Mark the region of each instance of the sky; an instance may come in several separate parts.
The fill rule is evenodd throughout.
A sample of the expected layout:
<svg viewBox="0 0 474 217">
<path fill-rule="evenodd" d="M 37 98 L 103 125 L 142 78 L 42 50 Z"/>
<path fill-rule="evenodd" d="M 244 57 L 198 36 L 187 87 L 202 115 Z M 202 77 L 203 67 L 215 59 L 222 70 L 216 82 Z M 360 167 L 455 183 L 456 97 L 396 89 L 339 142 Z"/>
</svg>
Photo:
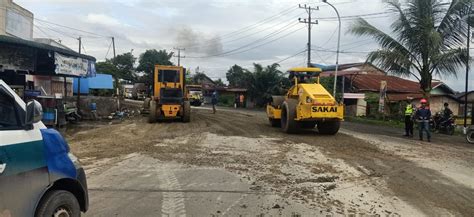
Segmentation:
<svg viewBox="0 0 474 217">
<path fill-rule="evenodd" d="M 117 54 L 131 52 L 137 57 L 147 49 L 165 49 L 172 52 L 174 48 L 185 48 L 182 54 L 181 64 L 193 72 L 199 67 L 199 71 L 204 72 L 213 79 L 225 79 L 225 73 L 232 65 L 237 64 L 249 69 L 253 69 L 253 63 L 268 65 L 278 62 L 283 70 L 292 67 L 306 65 L 307 53 L 305 53 L 308 35 L 307 25 L 298 22 L 298 18 L 307 18 L 308 12 L 298 7 L 306 5 L 319 9 L 312 12 L 312 18 L 318 20 L 318 24 L 312 26 L 312 62 L 329 65 L 336 63 L 337 28 L 338 24 L 334 10 L 320 0 L 145 0 L 13 0 L 18 4 L 34 13 L 34 38 L 52 38 L 73 49 L 78 50 L 78 37 L 82 38 L 83 47 L 82 52 L 95 57 L 99 62 L 113 57 L 111 46 L 111 36 L 115 38 Z M 390 25 L 395 18 L 394 14 L 389 12 L 382 0 L 329 0 L 338 10 L 342 19 L 340 64 L 365 61 L 368 51 L 376 50 L 378 46 L 371 38 L 354 36 L 346 31 L 353 22 L 356 15 L 363 15 L 372 24 L 386 32 L 390 32 Z M 460 69 L 457 77 L 447 77 L 439 78 L 457 91 L 464 90 L 464 69 Z M 470 73 L 470 90 L 474 88 L 474 74 Z M 177 58 L 172 58 L 173 63 L 177 63 Z"/>
</svg>

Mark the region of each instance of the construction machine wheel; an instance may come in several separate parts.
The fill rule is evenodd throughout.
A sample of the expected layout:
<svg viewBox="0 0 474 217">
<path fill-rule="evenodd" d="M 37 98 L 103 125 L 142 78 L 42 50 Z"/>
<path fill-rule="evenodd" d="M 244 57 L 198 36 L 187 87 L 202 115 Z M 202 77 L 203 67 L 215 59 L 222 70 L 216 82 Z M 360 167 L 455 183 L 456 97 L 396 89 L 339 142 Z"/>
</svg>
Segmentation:
<svg viewBox="0 0 474 217">
<path fill-rule="evenodd" d="M 301 124 L 300 122 L 301 128 L 306 129 L 311 129 L 315 128 L 316 124 L 315 122 L 302 122 Z"/>
<path fill-rule="evenodd" d="M 143 101 L 143 106 L 142 111 L 144 112 L 148 112 L 150 108 L 150 104 L 151 98 L 145 98 L 144 103 Z"/>
<path fill-rule="evenodd" d="M 272 127 L 280 127 L 281 125 L 281 120 L 272 118 L 269 118 L 269 121 Z"/>
<path fill-rule="evenodd" d="M 284 96 L 272 96 L 272 101 L 271 105 L 275 108 L 279 108 L 283 103 L 285 100 Z"/>
<path fill-rule="evenodd" d="M 337 133 L 340 127 L 340 121 L 325 121 L 323 122 L 319 122 L 317 125 L 318 130 L 320 134 L 333 135 Z"/>
<path fill-rule="evenodd" d="M 184 123 L 190 122 L 191 112 L 190 102 L 189 101 L 185 101 L 183 104 L 183 111 L 182 118 L 182 122 L 186 122 Z"/>
<path fill-rule="evenodd" d="M 157 106 L 156 101 L 152 100 L 151 100 L 149 104 L 149 110 L 148 121 L 149 123 L 153 123 L 156 122 L 158 114 L 157 116 Z"/>
<path fill-rule="evenodd" d="M 298 102 L 296 99 L 288 99 L 287 101 L 283 102 L 282 106 L 281 121 L 281 127 L 284 132 L 289 133 L 295 133 L 299 130 L 299 126 L 296 120 L 295 121 L 296 115 L 296 106 Z"/>
</svg>

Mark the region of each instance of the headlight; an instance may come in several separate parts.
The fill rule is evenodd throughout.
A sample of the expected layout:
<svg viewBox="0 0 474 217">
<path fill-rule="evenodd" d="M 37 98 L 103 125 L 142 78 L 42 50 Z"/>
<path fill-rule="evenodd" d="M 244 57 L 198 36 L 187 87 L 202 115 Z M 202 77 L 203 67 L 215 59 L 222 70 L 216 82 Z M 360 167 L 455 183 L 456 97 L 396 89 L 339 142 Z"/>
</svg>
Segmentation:
<svg viewBox="0 0 474 217">
<path fill-rule="evenodd" d="M 312 103 L 312 99 L 308 96 L 306 98 L 306 103 Z"/>
<path fill-rule="evenodd" d="M 68 156 L 70 159 L 74 164 L 75 165 L 81 164 L 80 163 L 80 162 L 77 157 L 70 152 L 69 151 Z"/>
</svg>

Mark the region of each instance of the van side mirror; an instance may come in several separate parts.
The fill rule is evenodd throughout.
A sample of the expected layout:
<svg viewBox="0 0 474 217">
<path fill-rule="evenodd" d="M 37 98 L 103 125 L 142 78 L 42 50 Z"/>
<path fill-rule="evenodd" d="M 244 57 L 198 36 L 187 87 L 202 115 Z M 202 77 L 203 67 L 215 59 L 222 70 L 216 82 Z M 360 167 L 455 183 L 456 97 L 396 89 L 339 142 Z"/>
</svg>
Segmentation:
<svg viewBox="0 0 474 217">
<path fill-rule="evenodd" d="M 30 130 L 33 129 L 33 124 L 38 122 L 42 120 L 43 113 L 41 104 L 38 101 L 34 100 L 27 103 L 26 108 L 25 128 L 26 130 Z"/>
</svg>

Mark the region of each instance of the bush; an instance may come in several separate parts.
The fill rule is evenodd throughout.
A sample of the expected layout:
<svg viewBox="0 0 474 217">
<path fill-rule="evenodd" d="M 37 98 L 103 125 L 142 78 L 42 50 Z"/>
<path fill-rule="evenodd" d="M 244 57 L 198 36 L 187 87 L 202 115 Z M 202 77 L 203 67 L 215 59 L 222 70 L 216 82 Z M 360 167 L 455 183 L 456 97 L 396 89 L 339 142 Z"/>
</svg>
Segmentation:
<svg viewBox="0 0 474 217">
<path fill-rule="evenodd" d="M 220 96 L 219 96 L 218 100 L 218 104 L 219 106 L 232 107 L 234 106 L 235 98 L 233 95 L 222 95 Z"/>
</svg>

